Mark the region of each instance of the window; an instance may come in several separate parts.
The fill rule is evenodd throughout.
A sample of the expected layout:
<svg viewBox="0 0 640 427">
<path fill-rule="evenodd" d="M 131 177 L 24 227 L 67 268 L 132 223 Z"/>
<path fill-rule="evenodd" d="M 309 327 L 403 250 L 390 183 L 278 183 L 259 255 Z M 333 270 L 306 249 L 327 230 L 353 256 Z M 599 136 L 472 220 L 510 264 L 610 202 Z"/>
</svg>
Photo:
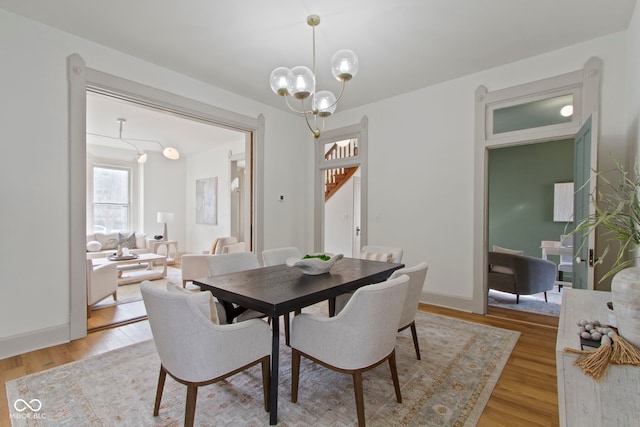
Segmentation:
<svg viewBox="0 0 640 427">
<path fill-rule="evenodd" d="M 130 182 L 131 174 L 129 169 L 104 166 L 94 166 L 93 171 L 93 192 L 92 196 L 93 204 L 93 223 L 94 231 L 104 231 L 129 230 L 130 202 Z"/>
</svg>

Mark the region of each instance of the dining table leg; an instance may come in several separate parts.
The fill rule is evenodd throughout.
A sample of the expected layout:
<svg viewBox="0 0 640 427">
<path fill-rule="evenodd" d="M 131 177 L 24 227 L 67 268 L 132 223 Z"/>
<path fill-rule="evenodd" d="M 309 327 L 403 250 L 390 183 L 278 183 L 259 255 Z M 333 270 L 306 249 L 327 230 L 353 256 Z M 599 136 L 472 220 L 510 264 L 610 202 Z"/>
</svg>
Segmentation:
<svg viewBox="0 0 640 427">
<path fill-rule="evenodd" d="M 272 317 L 272 347 L 271 362 L 270 385 L 269 401 L 270 405 L 270 425 L 274 425 L 277 424 L 277 408 L 278 394 L 279 362 L 279 332 L 280 316 Z"/>
</svg>

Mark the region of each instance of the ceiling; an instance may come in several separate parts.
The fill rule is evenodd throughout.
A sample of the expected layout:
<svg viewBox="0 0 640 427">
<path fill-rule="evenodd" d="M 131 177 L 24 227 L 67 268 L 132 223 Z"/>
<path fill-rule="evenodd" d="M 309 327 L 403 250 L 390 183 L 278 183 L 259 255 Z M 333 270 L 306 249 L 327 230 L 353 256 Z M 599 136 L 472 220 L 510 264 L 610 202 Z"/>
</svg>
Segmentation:
<svg viewBox="0 0 640 427">
<path fill-rule="evenodd" d="M 627 29 L 636 0 L 548 0 L 526 1 L 500 0 L 403 0 L 399 1 L 343 0 L 238 0 L 232 1 L 176 0 L 0 0 L 0 8 L 10 11 L 263 103 L 285 109 L 283 100 L 271 92 L 268 81 L 271 70 L 279 66 L 311 65 L 311 30 L 305 19 L 310 14 L 318 14 L 322 20 L 316 30 L 318 90 L 339 91 L 339 83 L 331 77 L 328 64 L 332 53 L 343 48 L 353 49 L 359 57 L 360 72 L 347 86 L 344 97 L 338 105 L 338 112 L 588 40 Z M 115 117 L 110 120 L 116 133 Z"/>
</svg>

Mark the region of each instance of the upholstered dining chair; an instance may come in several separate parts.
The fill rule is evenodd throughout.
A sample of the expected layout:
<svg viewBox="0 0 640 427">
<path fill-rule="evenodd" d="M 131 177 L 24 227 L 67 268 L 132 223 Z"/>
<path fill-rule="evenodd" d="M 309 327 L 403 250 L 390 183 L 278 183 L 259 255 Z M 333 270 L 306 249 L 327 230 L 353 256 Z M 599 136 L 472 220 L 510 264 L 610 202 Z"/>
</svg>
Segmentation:
<svg viewBox="0 0 640 427">
<path fill-rule="evenodd" d="M 415 316 L 425 282 L 428 269 L 427 262 L 422 262 L 412 267 L 406 267 L 393 272 L 389 279 L 390 280 L 406 274 L 409 278 L 409 283 L 398 331 L 399 332 L 410 327 L 418 361 L 421 360 L 420 350 L 415 322 Z"/>
<path fill-rule="evenodd" d="M 256 319 L 229 325 L 219 325 L 212 322 L 198 306 L 205 293 L 195 293 L 188 295 L 182 292 L 171 292 L 158 288 L 149 281 L 144 281 L 140 286 L 154 341 L 161 363 L 153 415 L 158 416 L 167 373 L 178 382 L 187 386 L 187 393 L 184 426 L 192 426 L 194 422 L 198 387 L 219 381 L 258 364 L 262 365 L 263 394 L 265 410 L 269 412 L 269 391 L 271 336 L 269 325 L 263 321 Z M 209 293 L 210 304 L 214 303 Z"/>
<path fill-rule="evenodd" d="M 397 263 L 401 263 L 403 256 L 403 250 L 400 248 L 391 247 L 387 246 L 371 245 L 366 245 L 361 248 L 360 258 L 378 261 Z"/>
<path fill-rule="evenodd" d="M 236 252 L 211 256 L 207 258 L 208 268 L 210 277 L 216 276 L 260 268 L 261 266 L 256 255 L 252 252 Z M 223 301 L 218 298 L 225 308 L 227 322 L 232 323 L 234 318 L 238 322 L 266 316 L 262 313 L 242 307 L 235 306 L 230 303 Z"/>
<path fill-rule="evenodd" d="M 285 264 L 287 258 L 302 258 L 302 254 L 300 250 L 296 247 L 282 247 L 278 248 L 266 249 L 262 253 L 264 267 Z"/>
<path fill-rule="evenodd" d="M 292 362 L 292 375 L 291 402 L 297 402 L 301 356 L 336 371 L 351 374 L 353 379 L 357 413 L 358 425 L 365 426 L 365 419 L 362 374 L 388 360 L 394 385 L 397 402 L 402 403 L 401 394 L 395 360 L 395 341 L 410 277 L 404 275 L 391 280 L 361 287 L 357 290 L 342 311 L 334 317 L 321 317 L 303 313 L 293 318 L 291 332 Z"/>
<path fill-rule="evenodd" d="M 415 316 L 426 278 L 428 267 L 427 262 L 422 262 L 412 267 L 407 267 L 394 271 L 388 280 L 391 280 L 406 274 L 409 278 L 409 283 L 398 331 L 399 332 L 410 327 L 416 355 L 418 360 L 421 360 L 421 356 L 415 323 Z M 339 313 L 353 295 L 353 293 L 349 293 L 340 295 L 336 298 L 336 313 Z"/>
<path fill-rule="evenodd" d="M 116 263 L 108 263 L 94 266 L 92 259 L 86 259 L 87 314 L 87 318 L 91 317 L 91 307 L 111 295 L 117 302 L 118 276 L 117 267 Z"/>
<path fill-rule="evenodd" d="M 279 248 L 273 248 L 262 251 L 263 263 L 265 267 L 277 265 L 281 265 L 286 263 L 287 258 L 302 258 L 302 255 L 300 251 L 297 247 L 283 247 Z M 286 345 L 290 345 L 290 314 L 286 313 L 283 317 L 285 333 L 285 341 Z M 301 310 L 296 310 L 295 315 L 300 314 Z"/>
<path fill-rule="evenodd" d="M 403 250 L 399 248 L 375 245 L 366 245 L 361 248 L 360 257 L 362 259 L 385 262 L 396 263 L 402 263 Z M 353 294 L 353 292 L 349 292 L 336 297 L 334 305 L 329 300 L 329 315 L 331 316 L 340 311 L 344 306 L 348 300 Z"/>
</svg>

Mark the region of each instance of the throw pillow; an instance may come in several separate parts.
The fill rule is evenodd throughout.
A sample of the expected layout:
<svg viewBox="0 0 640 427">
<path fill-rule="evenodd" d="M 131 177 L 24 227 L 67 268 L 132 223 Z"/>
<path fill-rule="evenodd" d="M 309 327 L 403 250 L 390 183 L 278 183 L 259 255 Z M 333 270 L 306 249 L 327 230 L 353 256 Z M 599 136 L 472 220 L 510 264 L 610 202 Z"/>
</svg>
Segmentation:
<svg viewBox="0 0 640 427">
<path fill-rule="evenodd" d="M 89 241 L 87 244 L 87 251 L 90 252 L 99 252 L 102 248 L 102 246 L 100 242 L 96 241 Z"/>
<path fill-rule="evenodd" d="M 496 252 L 523 256 L 524 252 L 520 250 L 515 250 L 504 248 L 493 244 L 493 252 Z M 493 272 L 513 275 L 514 273 L 513 269 L 506 267 L 497 265 L 499 266 L 492 266 L 491 271 Z"/>
<path fill-rule="evenodd" d="M 118 245 L 121 245 L 122 248 L 135 249 L 136 249 L 136 239 L 135 232 L 130 232 L 132 233 L 125 233 L 127 234 L 119 233 L 118 234 Z"/>
<path fill-rule="evenodd" d="M 361 260 L 362 259 L 378 261 L 387 262 L 391 262 L 393 258 L 393 254 L 389 252 L 390 253 L 376 253 L 364 251 L 362 251 L 360 255 Z"/>
<path fill-rule="evenodd" d="M 146 234 L 144 233 L 135 233 L 136 244 L 136 248 L 141 249 L 147 248 L 146 247 Z"/>
<path fill-rule="evenodd" d="M 101 243 L 102 247 L 102 250 L 116 249 L 118 242 L 118 233 L 101 233 L 97 232 L 95 235 L 97 241 Z"/>
<path fill-rule="evenodd" d="M 214 324 L 219 324 L 219 321 L 214 296 L 209 292 L 192 292 L 183 288 L 182 286 L 169 282 L 167 285 L 167 291 L 177 293 L 185 294 L 207 318 L 211 320 Z"/>
</svg>

